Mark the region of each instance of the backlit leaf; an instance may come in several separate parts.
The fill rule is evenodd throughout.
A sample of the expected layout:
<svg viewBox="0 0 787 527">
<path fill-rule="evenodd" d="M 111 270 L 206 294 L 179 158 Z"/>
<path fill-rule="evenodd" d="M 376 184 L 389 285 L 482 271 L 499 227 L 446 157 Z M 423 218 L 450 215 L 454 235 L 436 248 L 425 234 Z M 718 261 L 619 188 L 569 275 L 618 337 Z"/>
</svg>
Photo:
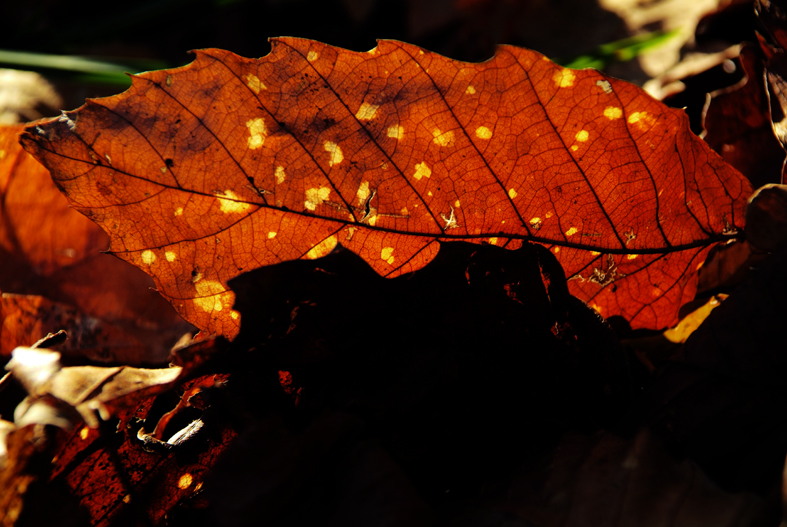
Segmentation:
<svg viewBox="0 0 787 527">
<path fill-rule="evenodd" d="M 440 241 L 463 240 L 516 248 L 526 239 L 549 246 L 571 278 L 570 290 L 605 316 L 623 315 L 636 327 L 664 327 L 676 321 L 678 307 L 694 296 L 697 269 L 712 244 L 741 227 L 750 184 L 690 132 L 684 112 L 665 107 L 634 86 L 591 70 L 578 71 L 561 68 L 534 51 L 504 46 L 489 61 L 477 64 L 454 61 L 401 42 L 384 41 L 367 53 L 352 52 L 309 40 L 283 38 L 272 40 L 272 53 L 260 59 L 245 59 L 222 50 L 202 50 L 188 67 L 140 74 L 125 94 L 90 101 L 78 111 L 27 129 L 21 143 L 47 166 L 73 205 L 109 232 L 112 253 L 153 275 L 159 290 L 185 318 L 211 333 L 235 336 L 240 322 L 226 281 L 249 269 L 286 260 L 321 257 L 339 243 L 360 255 L 381 275 L 392 277 L 424 267 L 437 253 Z"/>
</svg>

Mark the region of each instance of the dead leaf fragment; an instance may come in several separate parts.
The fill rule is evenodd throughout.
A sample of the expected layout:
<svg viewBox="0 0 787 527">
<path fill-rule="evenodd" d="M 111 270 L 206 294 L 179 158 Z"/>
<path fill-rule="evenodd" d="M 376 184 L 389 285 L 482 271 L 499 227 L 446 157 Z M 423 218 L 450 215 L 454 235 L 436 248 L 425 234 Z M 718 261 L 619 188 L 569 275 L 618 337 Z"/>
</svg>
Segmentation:
<svg viewBox="0 0 787 527">
<path fill-rule="evenodd" d="M 34 411 L 36 415 L 47 416 L 50 424 L 61 424 L 68 417 L 55 413 L 58 403 L 62 403 L 79 413 L 91 428 L 98 427 L 96 412 L 105 420 L 109 419 L 114 408 L 131 405 L 136 402 L 166 388 L 180 376 L 182 368 L 146 369 L 126 367 L 106 367 L 84 366 L 60 367 L 60 354 L 51 350 L 20 347 L 14 350 L 12 359 L 5 367 L 23 384 L 29 395 L 15 415 L 15 422 L 38 422 L 35 417 L 27 414 Z M 47 412 L 42 405 L 52 406 L 53 410 Z M 48 402 L 49 397 L 55 399 L 55 405 Z M 57 423 L 50 420 L 59 419 Z"/>
</svg>

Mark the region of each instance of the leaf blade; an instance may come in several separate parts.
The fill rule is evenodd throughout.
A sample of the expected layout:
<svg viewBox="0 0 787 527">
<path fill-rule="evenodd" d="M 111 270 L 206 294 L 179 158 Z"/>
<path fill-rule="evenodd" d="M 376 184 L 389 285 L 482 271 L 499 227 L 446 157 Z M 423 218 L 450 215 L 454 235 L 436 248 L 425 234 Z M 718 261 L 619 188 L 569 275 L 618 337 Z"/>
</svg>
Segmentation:
<svg viewBox="0 0 787 527">
<path fill-rule="evenodd" d="M 272 54 L 255 61 L 220 50 L 200 50 L 194 63 L 183 68 L 140 74 L 125 94 L 92 101 L 70 116 L 76 131 L 60 120 L 29 131 L 22 141 L 48 165 L 73 204 L 109 232 L 112 252 L 152 274 L 160 290 L 188 320 L 211 332 L 234 336 L 239 323 L 225 282 L 244 270 L 285 260 L 324 255 L 338 242 L 357 252 L 381 275 L 394 276 L 423 267 L 436 253 L 439 241 L 481 240 L 514 248 L 527 239 L 564 249 L 556 254 L 570 277 L 573 293 L 602 307 L 605 315 L 623 314 L 637 326 L 659 327 L 673 323 L 681 300 L 693 296 L 696 279 L 690 269 L 709 246 L 741 223 L 749 184 L 689 131 L 686 116 L 659 103 L 637 88 L 594 71 L 565 70 L 532 51 L 502 45 L 491 60 L 477 64 L 454 61 L 401 42 L 381 41 L 368 53 L 353 52 L 302 39 L 274 39 Z M 652 302 L 653 286 L 673 293 Z M 690 270 L 687 281 L 670 272 L 670 267 Z M 68 153 L 78 152 L 79 162 L 65 159 Z"/>
</svg>

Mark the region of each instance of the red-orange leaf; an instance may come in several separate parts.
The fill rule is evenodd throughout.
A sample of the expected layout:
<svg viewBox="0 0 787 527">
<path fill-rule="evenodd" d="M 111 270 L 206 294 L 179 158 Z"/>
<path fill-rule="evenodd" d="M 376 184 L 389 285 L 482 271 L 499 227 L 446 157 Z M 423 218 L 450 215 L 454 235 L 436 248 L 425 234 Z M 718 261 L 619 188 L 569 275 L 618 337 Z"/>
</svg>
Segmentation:
<svg viewBox="0 0 787 527">
<path fill-rule="evenodd" d="M 340 241 L 386 277 L 417 270 L 435 257 L 440 241 L 460 239 L 517 248 L 525 238 L 550 246 L 572 279 L 572 291 L 606 315 L 622 314 L 636 327 L 673 324 L 680 304 L 694 295 L 697 269 L 711 244 L 741 225 L 750 184 L 689 131 L 686 116 L 657 102 L 636 87 L 591 70 L 565 70 L 533 51 L 503 46 L 490 61 L 478 64 L 454 61 L 401 42 L 383 41 L 369 53 L 352 52 L 305 39 L 274 39 L 272 53 L 260 59 L 245 59 L 223 50 L 198 50 L 195 62 L 184 68 L 141 74 L 126 93 L 93 101 L 57 120 L 28 129 L 22 144 L 46 165 L 74 205 L 110 233 L 112 252 L 153 275 L 159 288 L 185 318 L 207 331 L 234 336 L 240 323 L 225 282 L 245 270 L 285 260 L 323 256 Z"/>
</svg>

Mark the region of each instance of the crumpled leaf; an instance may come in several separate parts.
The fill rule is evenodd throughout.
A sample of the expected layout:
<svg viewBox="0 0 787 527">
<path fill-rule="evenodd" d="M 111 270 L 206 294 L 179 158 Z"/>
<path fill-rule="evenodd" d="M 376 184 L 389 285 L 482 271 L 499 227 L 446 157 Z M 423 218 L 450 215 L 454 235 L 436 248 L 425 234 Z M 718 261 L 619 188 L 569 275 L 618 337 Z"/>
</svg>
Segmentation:
<svg viewBox="0 0 787 527">
<path fill-rule="evenodd" d="M 18 425 L 42 422 L 61 425 L 68 424 L 68 414 L 62 410 L 63 406 L 77 412 L 91 428 L 97 428 L 99 423 L 96 412 L 105 420 L 109 419 L 113 411 L 120 407 L 134 406 L 140 401 L 169 387 L 181 374 L 182 368 L 176 366 L 162 369 L 144 369 L 121 366 L 113 367 L 79 366 L 60 367 L 60 353 L 45 349 L 18 347 L 13 353 L 13 359 L 5 366 L 25 388 L 30 396 L 17 408 L 14 422 Z M 42 405 L 52 406 L 51 414 L 46 415 Z"/>
<path fill-rule="evenodd" d="M 706 131 L 704 139 L 725 161 L 743 173 L 752 183 L 755 188 L 764 184 L 780 181 L 782 168 L 785 158 L 785 152 L 774 134 L 771 122 L 767 89 L 764 85 L 764 65 L 752 45 L 746 45 L 741 48 L 740 63 L 747 77 L 740 83 L 732 87 L 711 94 L 703 112 L 703 127 Z"/>
<path fill-rule="evenodd" d="M 711 244 L 741 226 L 750 184 L 689 131 L 684 113 L 668 109 L 633 86 L 595 72 L 564 70 L 533 51 L 502 46 L 492 60 L 477 65 L 450 60 L 401 42 L 383 41 L 369 53 L 350 52 L 305 39 L 273 39 L 273 53 L 259 60 L 244 59 L 221 50 L 201 50 L 191 66 L 137 75 L 129 92 L 88 102 L 82 109 L 28 129 L 20 141 L 50 169 L 73 205 L 111 233 L 111 252 L 153 275 L 159 290 L 185 318 L 211 333 L 235 336 L 239 323 L 226 282 L 243 271 L 289 259 L 312 258 L 328 253 L 338 242 L 361 256 L 381 275 L 392 277 L 418 269 L 435 257 L 438 240 L 465 240 L 517 248 L 525 238 L 551 246 L 572 281 L 571 292 L 594 305 L 605 316 L 622 314 L 636 327 L 663 327 L 676 321 L 678 307 L 694 295 L 697 268 Z"/>
<path fill-rule="evenodd" d="M 154 448 L 137 434 L 142 424 L 154 421 L 155 397 L 149 397 L 119 411 L 119 425 L 94 430 L 85 426 L 72 431 L 58 430 L 55 453 L 50 474 L 50 484 L 63 485 L 80 503 L 87 515 L 91 526 L 110 526 L 132 520 L 152 525 L 174 524 L 177 518 L 172 510 L 186 503 L 195 502 L 198 510 L 204 480 L 224 451 L 237 434 L 224 418 L 232 409 L 227 405 L 207 409 L 203 414 L 204 426 L 197 434 L 182 443 L 168 449 Z M 204 376 L 184 383 L 178 387 L 187 391 L 194 385 L 204 381 Z"/>
</svg>

